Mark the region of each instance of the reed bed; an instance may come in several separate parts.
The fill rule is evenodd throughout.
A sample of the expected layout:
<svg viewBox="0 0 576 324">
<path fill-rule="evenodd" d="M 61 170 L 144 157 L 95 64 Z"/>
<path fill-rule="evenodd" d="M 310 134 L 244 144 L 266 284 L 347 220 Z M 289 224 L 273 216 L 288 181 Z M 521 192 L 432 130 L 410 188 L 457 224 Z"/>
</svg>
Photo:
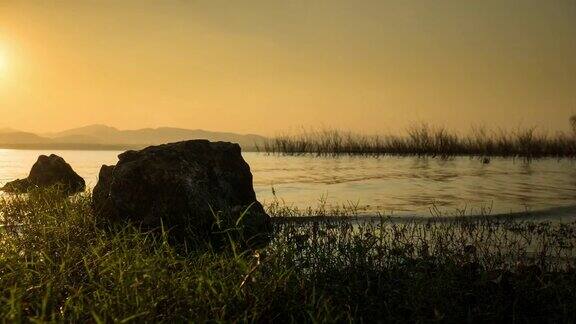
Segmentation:
<svg viewBox="0 0 576 324">
<path fill-rule="evenodd" d="M 368 222 L 354 221 L 353 211 L 338 210 L 338 215 L 351 217 L 305 222 L 275 222 L 274 238 L 267 248 L 242 252 L 232 240 L 228 248 L 216 250 L 208 247 L 185 251 L 169 244 L 164 230 L 161 235 L 141 232 L 132 226 L 106 227 L 95 223 L 90 207 L 91 196 L 87 193 L 68 200 L 50 193 L 38 192 L 26 197 L 15 197 L 0 201 L 0 212 L 3 226 L 0 233 L 0 316 L 4 321 L 23 322 L 216 322 L 394 322 L 463 321 L 576 322 L 576 275 L 575 268 L 576 223 L 563 224 L 495 221 L 488 217 L 471 221 L 463 217 L 450 222 L 393 222 L 386 218 Z M 295 209 L 279 205 L 269 209 L 273 217 L 288 217 Z M 330 208 L 317 212 L 315 216 L 332 215 Z"/>
<path fill-rule="evenodd" d="M 485 128 L 476 128 L 466 135 L 460 135 L 445 128 L 439 127 L 432 127 L 426 124 L 422 124 L 409 128 L 404 136 L 393 136 L 363 135 L 345 131 L 334 130 L 304 131 L 295 135 L 280 135 L 257 147 L 259 152 L 275 153 L 296 155 L 301 154 L 335 155 L 347 154 L 354 155 L 394 155 L 439 156 L 443 157 L 461 155 L 469 155 L 485 157 L 493 156 L 534 158 L 547 157 L 576 157 L 576 134 L 558 133 L 554 135 L 550 135 L 545 132 L 540 132 L 535 128 L 527 128 L 509 132 L 503 131 L 489 131 Z"/>
</svg>

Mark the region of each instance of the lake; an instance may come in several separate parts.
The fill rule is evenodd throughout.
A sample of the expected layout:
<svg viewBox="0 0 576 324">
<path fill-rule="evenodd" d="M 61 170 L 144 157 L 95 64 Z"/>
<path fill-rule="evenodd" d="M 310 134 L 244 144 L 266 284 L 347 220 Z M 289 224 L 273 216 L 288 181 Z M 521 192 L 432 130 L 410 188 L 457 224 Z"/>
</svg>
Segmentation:
<svg viewBox="0 0 576 324">
<path fill-rule="evenodd" d="M 529 162 L 519 159 L 493 158 L 489 164 L 483 164 L 478 158 L 458 157 L 448 159 L 409 157 L 354 157 L 278 156 L 246 151 L 243 155 L 253 172 L 255 191 L 260 202 L 269 202 L 274 199 L 272 187 L 278 198 L 283 199 L 287 204 L 299 207 L 317 206 L 322 198 L 332 205 L 355 204 L 366 214 L 382 213 L 403 216 L 430 216 L 430 207 L 435 206 L 449 214 L 465 208 L 468 214 L 473 214 L 485 206 L 491 208 L 493 214 L 529 211 L 544 212 L 575 207 L 576 201 L 576 161 L 567 159 L 542 159 Z M 30 169 L 39 155 L 52 153 L 62 156 L 87 182 L 90 187 L 96 184 L 101 164 L 116 164 L 118 151 L 57 151 L 0 149 L 0 186 L 13 179 L 26 177 Z"/>
</svg>

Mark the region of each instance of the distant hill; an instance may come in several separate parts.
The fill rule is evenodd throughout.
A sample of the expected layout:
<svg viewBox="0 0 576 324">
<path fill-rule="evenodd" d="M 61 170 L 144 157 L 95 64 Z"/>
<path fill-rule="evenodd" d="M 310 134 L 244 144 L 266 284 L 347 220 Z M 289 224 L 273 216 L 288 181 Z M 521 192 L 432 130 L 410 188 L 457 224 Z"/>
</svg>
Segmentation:
<svg viewBox="0 0 576 324">
<path fill-rule="evenodd" d="M 116 128 L 104 125 L 97 125 L 90 125 L 82 127 L 76 128 L 71 129 L 59 132 L 45 134 L 45 136 L 52 138 L 64 138 L 68 137 L 77 136 L 88 137 L 96 139 L 101 138 L 106 138 L 112 135 L 122 132 Z"/>
<path fill-rule="evenodd" d="M 11 133 L 20 132 L 17 130 L 12 128 L 6 127 L 0 127 L 0 133 Z"/>
<path fill-rule="evenodd" d="M 225 141 L 238 143 L 245 150 L 254 150 L 255 146 L 266 141 L 265 137 L 252 134 L 240 134 L 225 132 L 215 132 L 196 129 L 196 130 L 169 127 L 149 128 L 134 130 L 122 130 L 104 125 L 91 125 L 58 132 L 40 135 L 8 129 L 4 132 L 0 128 L 0 146 L 14 148 L 52 148 L 75 149 L 129 149 L 185 140 L 196 139 L 207 139 L 213 141 Z"/>
<path fill-rule="evenodd" d="M 46 143 L 50 142 L 50 139 L 31 133 L 18 131 L 6 131 L 4 132 L 0 131 L 0 145 L 5 144 L 33 144 L 31 143 L 39 144 Z"/>
</svg>

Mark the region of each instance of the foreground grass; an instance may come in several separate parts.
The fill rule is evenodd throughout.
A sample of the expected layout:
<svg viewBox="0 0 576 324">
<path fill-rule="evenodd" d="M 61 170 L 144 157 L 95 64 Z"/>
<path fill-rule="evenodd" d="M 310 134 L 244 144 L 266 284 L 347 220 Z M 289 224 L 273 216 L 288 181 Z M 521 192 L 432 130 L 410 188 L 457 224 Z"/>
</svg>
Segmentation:
<svg viewBox="0 0 576 324">
<path fill-rule="evenodd" d="M 466 155 L 487 156 L 524 157 L 528 158 L 549 157 L 576 157 L 576 135 L 569 135 L 561 133 L 551 136 L 532 128 L 523 129 L 512 132 L 490 132 L 483 128 L 474 129 L 469 135 L 459 135 L 444 128 L 434 128 L 423 124 L 409 128 L 405 136 L 370 136 L 335 130 L 311 131 L 305 131 L 296 135 L 277 136 L 258 148 L 260 152 L 291 154 L 301 154 L 310 153 L 322 155 L 354 154 L 367 155 L 419 155 L 442 156 Z"/>
<path fill-rule="evenodd" d="M 240 252 L 233 243 L 228 249 L 215 251 L 208 246 L 191 251 L 168 245 L 165 235 L 142 233 L 130 226 L 110 227 L 95 223 L 90 211 L 90 196 L 86 194 L 70 200 L 58 198 L 54 194 L 38 192 L 28 198 L 18 197 L 0 201 L 2 221 L 0 252 L 0 316 L 7 321 L 31 321 L 150 322 L 209 321 L 285 322 L 368 321 L 476 321 L 576 321 L 576 279 L 575 264 L 576 224 L 518 223 L 492 221 L 488 218 L 471 221 L 460 219 L 451 222 L 395 223 L 384 219 L 369 223 L 337 220 L 317 222 L 275 222 L 275 240 L 266 248 L 258 251 Z M 271 210 L 275 215 L 287 217 L 292 212 L 277 205 Z"/>
</svg>

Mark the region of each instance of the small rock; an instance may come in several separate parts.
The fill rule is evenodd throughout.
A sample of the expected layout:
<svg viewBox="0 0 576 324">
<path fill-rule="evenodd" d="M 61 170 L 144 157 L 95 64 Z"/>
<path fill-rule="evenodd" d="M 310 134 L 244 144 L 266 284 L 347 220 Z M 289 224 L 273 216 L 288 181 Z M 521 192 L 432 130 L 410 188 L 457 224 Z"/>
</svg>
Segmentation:
<svg viewBox="0 0 576 324">
<path fill-rule="evenodd" d="M 49 156 L 41 155 L 33 166 L 27 179 L 18 179 L 8 183 L 1 189 L 7 192 L 16 193 L 25 193 L 35 188 L 43 188 L 56 187 L 66 193 L 71 194 L 81 192 L 85 190 L 85 182 L 62 157 L 52 154 Z"/>
</svg>

